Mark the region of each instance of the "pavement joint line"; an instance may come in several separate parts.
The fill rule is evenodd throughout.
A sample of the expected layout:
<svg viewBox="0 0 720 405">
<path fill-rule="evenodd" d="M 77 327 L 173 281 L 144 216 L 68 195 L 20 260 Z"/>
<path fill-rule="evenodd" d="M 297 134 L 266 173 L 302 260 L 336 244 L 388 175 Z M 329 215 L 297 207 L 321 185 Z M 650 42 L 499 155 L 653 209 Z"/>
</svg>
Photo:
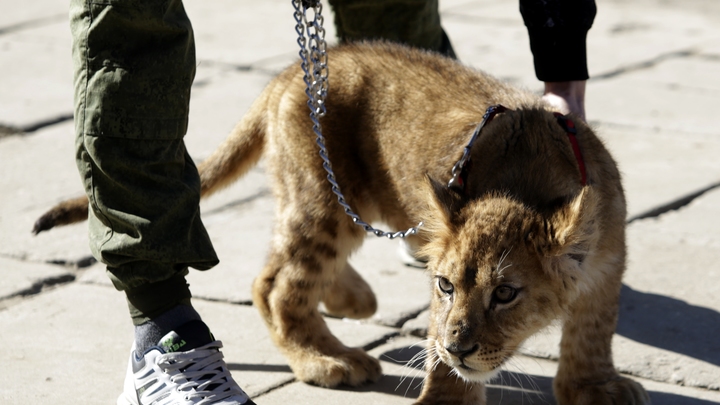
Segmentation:
<svg viewBox="0 0 720 405">
<path fill-rule="evenodd" d="M 720 62 L 720 54 L 710 53 L 701 53 L 696 56 L 702 59 L 714 62 Z"/>
<path fill-rule="evenodd" d="M 647 211 L 636 215 L 628 219 L 626 223 L 629 224 L 635 221 L 645 219 L 658 217 L 668 212 L 677 210 L 689 204 L 697 198 L 710 191 L 720 187 L 720 181 L 709 185 L 701 189 L 651 209 Z"/>
<path fill-rule="evenodd" d="M 248 204 L 253 202 L 259 199 L 272 194 L 269 188 L 265 187 L 258 192 L 247 197 L 232 201 L 219 207 L 203 212 L 202 214 L 204 217 L 220 213 L 237 207 L 241 207 Z"/>
<path fill-rule="evenodd" d="M 298 381 L 295 377 L 291 377 L 284 381 L 282 381 L 263 390 L 256 393 L 253 397 L 254 400 L 260 397 L 278 389 L 280 389 L 286 386 L 296 382 Z"/>
<path fill-rule="evenodd" d="M 22 131 L 19 129 L 10 125 L 2 124 L 0 124 L 0 139 L 11 136 L 21 134 Z"/>
<path fill-rule="evenodd" d="M 254 62 L 245 64 L 221 61 L 209 59 L 203 59 L 198 61 L 197 66 L 201 67 L 202 65 L 215 66 L 222 68 L 226 71 L 243 72 L 253 72 L 276 76 L 290 64 L 286 63 L 281 69 L 270 69 L 262 67 L 262 65 L 283 61 L 287 61 L 288 58 L 292 58 L 294 63 L 299 60 L 299 56 L 297 52 L 287 52 L 275 55 L 260 59 Z M 201 85 L 205 85 L 207 83 L 201 83 Z"/>
<path fill-rule="evenodd" d="M 49 25 L 62 21 L 67 21 L 68 17 L 67 13 L 62 13 L 21 22 L 9 25 L 4 27 L 0 27 L 0 35 L 6 34 L 23 30 L 28 29 L 36 28 L 40 26 Z"/>
<path fill-rule="evenodd" d="M 416 309 L 405 314 L 395 322 L 391 324 L 389 323 L 383 323 L 379 319 L 377 323 L 383 326 L 387 326 L 397 328 L 401 328 L 407 322 L 411 320 L 415 319 L 423 312 L 429 309 L 430 304 L 426 304 Z"/>
<path fill-rule="evenodd" d="M 26 298 L 26 297 L 38 295 L 49 288 L 63 285 L 71 283 L 77 280 L 77 276 L 70 273 L 42 279 L 35 282 L 28 288 L 17 291 L 5 297 L 0 297 L 0 305 L 7 300 L 15 298 Z M 0 310 L 7 308 L 0 306 Z"/>
<path fill-rule="evenodd" d="M 23 133 L 31 133 L 43 128 L 59 124 L 68 121 L 73 120 L 75 114 L 71 112 L 69 113 L 65 113 L 29 124 L 23 126 L 19 128 Z"/>
<path fill-rule="evenodd" d="M 400 330 L 392 332 L 387 333 L 381 337 L 361 347 L 366 352 L 383 345 L 387 343 L 391 339 L 395 337 L 401 336 Z"/>
<path fill-rule="evenodd" d="M 593 82 L 615 78 L 629 73 L 652 68 L 666 61 L 674 59 L 680 59 L 698 55 L 699 51 L 694 47 L 690 47 L 664 53 L 658 55 L 652 58 L 646 60 L 632 63 L 603 73 L 592 75 L 588 81 Z"/>
<path fill-rule="evenodd" d="M 98 262 L 93 256 L 89 255 L 90 256 L 85 256 L 78 259 L 73 260 L 61 259 L 53 259 L 45 261 L 45 263 L 49 264 L 62 266 L 67 267 L 77 270 L 87 268 Z"/>
<path fill-rule="evenodd" d="M 202 295 L 193 294 L 192 299 L 195 300 L 200 300 L 208 302 L 220 303 L 241 306 L 251 306 L 252 308 L 253 304 L 252 300 L 236 300 L 216 298 L 211 297 Z"/>
<path fill-rule="evenodd" d="M 11 136 L 23 136 L 31 134 L 41 129 L 63 123 L 74 119 L 74 113 L 64 113 L 53 117 L 44 119 L 19 127 L 0 123 L 0 138 Z"/>
</svg>

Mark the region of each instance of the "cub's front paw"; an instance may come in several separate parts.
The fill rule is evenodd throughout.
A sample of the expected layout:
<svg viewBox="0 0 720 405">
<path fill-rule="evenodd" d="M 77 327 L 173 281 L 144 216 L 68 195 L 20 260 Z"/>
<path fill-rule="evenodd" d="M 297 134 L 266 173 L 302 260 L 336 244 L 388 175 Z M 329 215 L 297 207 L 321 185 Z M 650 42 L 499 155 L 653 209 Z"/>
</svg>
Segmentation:
<svg viewBox="0 0 720 405">
<path fill-rule="evenodd" d="M 649 396 L 645 390 L 639 383 L 627 378 L 618 376 L 608 381 L 595 384 L 582 384 L 572 381 L 555 380 L 554 387 L 556 400 L 559 405 L 643 405 L 650 404 L 650 400 Z"/>
<path fill-rule="evenodd" d="M 382 373 L 379 361 L 360 349 L 352 348 L 334 356 L 314 354 L 307 354 L 290 361 L 290 365 L 298 379 L 304 382 L 330 388 L 343 384 L 357 386 L 364 383 L 377 381 Z"/>
</svg>

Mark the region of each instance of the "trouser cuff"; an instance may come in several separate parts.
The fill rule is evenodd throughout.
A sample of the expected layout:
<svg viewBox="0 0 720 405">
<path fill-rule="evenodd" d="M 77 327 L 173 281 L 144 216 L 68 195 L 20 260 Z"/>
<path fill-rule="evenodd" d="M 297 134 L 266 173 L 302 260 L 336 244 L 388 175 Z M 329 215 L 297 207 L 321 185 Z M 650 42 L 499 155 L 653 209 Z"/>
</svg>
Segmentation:
<svg viewBox="0 0 720 405">
<path fill-rule="evenodd" d="M 146 322 L 154 318 L 176 306 L 181 304 L 190 305 L 191 293 L 187 282 L 183 273 L 179 273 L 168 279 L 158 282 L 147 284 L 134 288 L 125 291 L 130 312 L 134 325 L 138 325 Z"/>
</svg>

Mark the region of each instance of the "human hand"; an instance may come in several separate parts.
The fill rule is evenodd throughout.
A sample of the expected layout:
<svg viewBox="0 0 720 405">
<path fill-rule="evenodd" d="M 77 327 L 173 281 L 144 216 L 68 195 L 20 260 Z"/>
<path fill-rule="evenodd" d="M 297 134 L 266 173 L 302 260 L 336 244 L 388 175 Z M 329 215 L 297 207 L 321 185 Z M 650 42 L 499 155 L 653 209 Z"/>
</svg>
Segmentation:
<svg viewBox="0 0 720 405">
<path fill-rule="evenodd" d="M 585 121 L 585 113 L 584 102 L 586 81 L 581 81 L 549 82 L 545 82 L 545 88 L 542 98 L 563 114 L 574 113 Z"/>
</svg>

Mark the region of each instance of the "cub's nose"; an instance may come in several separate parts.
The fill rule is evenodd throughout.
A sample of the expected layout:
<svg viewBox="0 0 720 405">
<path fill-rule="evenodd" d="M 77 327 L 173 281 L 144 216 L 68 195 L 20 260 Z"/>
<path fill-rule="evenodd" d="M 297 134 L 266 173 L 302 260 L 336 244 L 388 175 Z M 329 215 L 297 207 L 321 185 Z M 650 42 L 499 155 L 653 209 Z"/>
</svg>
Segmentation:
<svg viewBox="0 0 720 405">
<path fill-rule="evenodd" d="M 445 346 L 446 351 L 457 358 L 462 359 L 467 356 L 471 354 L 479 349 L 479 345 L 470 343 L 463 344 L 459 342 L 451 342 Z"/>
</svg>

